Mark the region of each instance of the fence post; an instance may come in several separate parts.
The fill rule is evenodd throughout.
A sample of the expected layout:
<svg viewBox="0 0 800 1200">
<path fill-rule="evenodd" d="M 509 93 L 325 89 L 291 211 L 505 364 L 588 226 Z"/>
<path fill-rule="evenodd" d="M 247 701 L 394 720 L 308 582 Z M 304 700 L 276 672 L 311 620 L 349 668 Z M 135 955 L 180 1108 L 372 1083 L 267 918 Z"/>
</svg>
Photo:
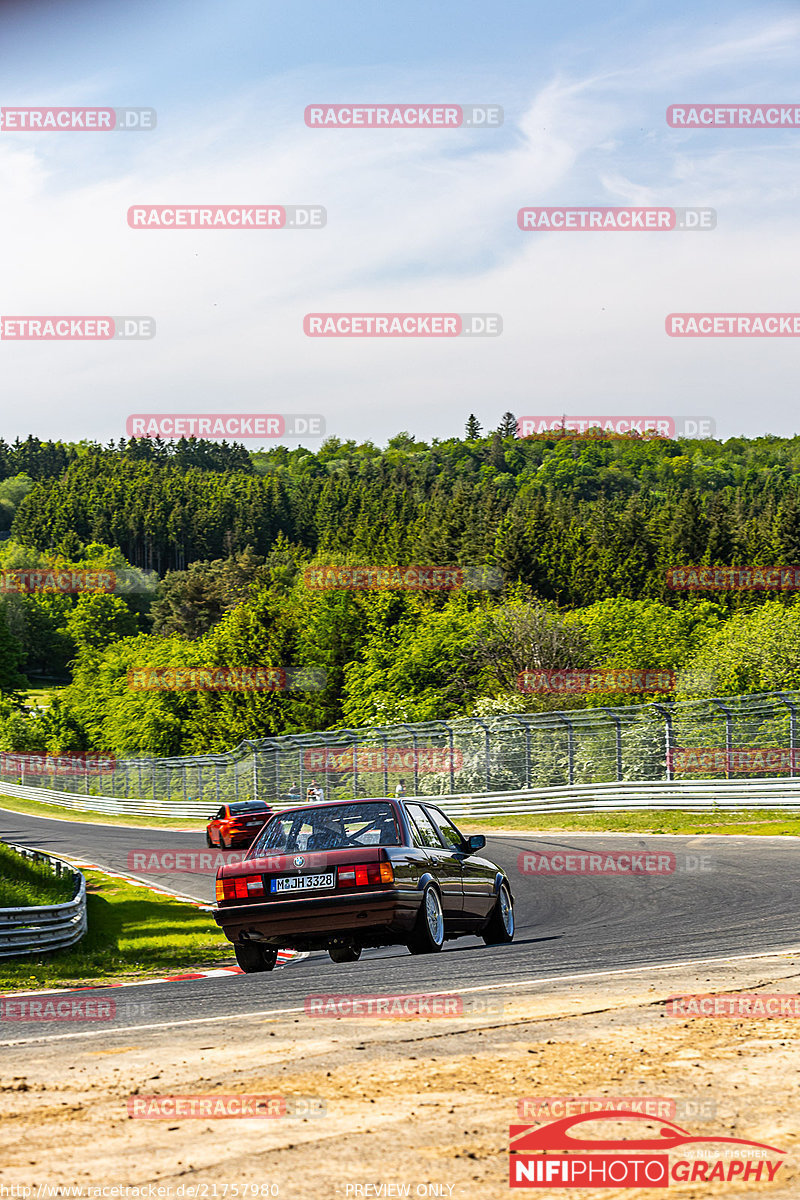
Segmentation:
<svg viewBox="0 0 800 1200">
<path fill-rule="evenodd" d="M 790 717 L 790 778 L 796 775 L 795 765 L 796 747 L 796 705 L 791 701 L 782 693 L 773 693 L 788 709 Z"/>
<path fill-rule="evenodd" d="M 413 743 L 414 759 L 414 795 L 419 795 L 419 770 L 417 733 L 414 727 L 407 723 L 402 723 L 396 727 L 401 728 L 411 735 Z"/>
<path fill-rule="evenodd" d="M 730 779 L 733 744 L 732 731 L 732 715 L 730 709 L 717 699 L 711 699 L 710 703 L 724 713 L 726 725 L 726 779 Z"/>
<path fill-rule="evenodd" d="M 673 781 L 674 777 L 674 773 L 672 763 L 672 747 L 673 743 L 672 728 L 672 713 L 662 704 L 655 704 L 649 705 L 663 716 L 665 724 L 665 753 L 667 781 Z"/>
<path fill-rule="evenodd" d="M 621 730 L 621 720 L 618 714 L 609 708 L 603 707 L 602 711 L 606 713 L 614 722 L 616 727 L 616 766 L 617 782 L 623 782 L 622 753 Z"/>
<path fill-rule="evenodd" d="M 382 735 L 383 743 L 383 778 L 384 782 L 383 789 L 384 795 L 388 795 L 389 791 L 388 776 L 388 734 L 384 731 Z"/>
<path fill-rule="evenodd" d="M 507 714 L 508 719 L 515 721 L 518 724 L 522 725 L 525 735 L 525 787 L 529 789 L 531 785 L 530 774 L 530 728 L 528 722 L 521 716 L 517 714 Z"/>
<path fill-rule="evenodd" d="M 449 764 L 450 786 L 450 795 L 454 794 L 455 789 L 454 778 L 455 773 L 454 762 L 454 731 L 450 723 L 444 722 L 448 732 L 449 746 Z"/>
<path fill-rule="evenodd" d="M 358 799 L 358 739 L 356 735 L 353 742 L 353 799 Z"/>
<path fill-rule="evenodd" d="M 490 749 L 490 732 L 488 727 L 481 719 L 473 717 L 471 720 L 482 727 L 484 731 L 485 753 L 485 769 L 486 789 L 487 793 L 491 791 Z"/>
<path fill-rule="evenodd" d="M 574 783 L 574 730 L 573 723 L 561 712 L 557 712 L 552 714 L 567 726 L 568 734 L 568 782 L 571 787 Z"/>
</svg>

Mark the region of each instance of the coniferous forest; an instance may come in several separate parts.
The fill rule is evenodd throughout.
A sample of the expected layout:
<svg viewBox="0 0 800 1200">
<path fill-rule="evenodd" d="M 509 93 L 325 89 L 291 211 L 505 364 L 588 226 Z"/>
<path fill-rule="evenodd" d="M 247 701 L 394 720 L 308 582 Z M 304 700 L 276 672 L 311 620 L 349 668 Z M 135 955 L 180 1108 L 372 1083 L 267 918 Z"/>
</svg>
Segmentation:
<svg viewBox="0 0 800 1200">
<path fill-rule="evenodd" d="M 506 413 L 496 430 L 484 432 L 472 416 L 462 437 L 425 444 L 401 432 L 384 448 L 329 438 L 316 451 L 281 447 L 253 452 L 229 443 L 134 441 L 112 444 L 0 441 L 0 570 L 49 566 L 114 570 L 124 582 L 115 593 L 4 592 L 0 628 L 0 749 L 170 754 L 223 750 L 248 737 L 304 730 L 422 720 L 565 705 L 562 699 L 519 691 L 518 672 L 539 667 L 667 668 L 713 672 L 715 695 L 796 687 L 800 669 L 800 612 L 794 591 L 673 591 L 666 582 L 670 566 L 705 565 L 800 565 L 800 438 L 697 440 L 557 434 L 518 438 L 514 416 Z M 132 691 L 130 670 L 203 667 L 315 669 L 326 685 L 312 692 Z M 486 568 L 490 586 L 430 590 L 316 588 L 308 585 L 309 569 L 329 564 L 364 566 L 399 564 Z M 24 692 L 44 680 L 68 685 L 48 709 L 31 709 Z M 647 697 L 608 693 L 570 699 L 570 704 L 643 702 Z"/>
</svg>

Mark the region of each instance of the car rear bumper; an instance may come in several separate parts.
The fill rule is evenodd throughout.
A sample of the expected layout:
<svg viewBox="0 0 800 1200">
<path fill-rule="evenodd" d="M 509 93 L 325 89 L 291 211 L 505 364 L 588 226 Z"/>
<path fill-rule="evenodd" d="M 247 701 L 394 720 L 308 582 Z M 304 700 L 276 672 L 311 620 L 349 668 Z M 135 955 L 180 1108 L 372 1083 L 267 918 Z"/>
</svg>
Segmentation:
<svg viewBox="0 0 800 1200">
<path fill-rule="evenodd" d="M 373 891 L 365 889 L 358 894 L 351 893 L 310 898 L 285 899 L 215 907 L 213 913 L 214 919 L 231 942 L 255 936 L 255 940 L 280 939 L 283 947 L 292 948 L 293 940 L 307 947 L 317 942 L 321 945 L 340 934 L 367 941 L 384 935 L 392 941 L 392 935 L 408 933 L 416 920 L 421 894 L 392 888 Z"/>
</svg>

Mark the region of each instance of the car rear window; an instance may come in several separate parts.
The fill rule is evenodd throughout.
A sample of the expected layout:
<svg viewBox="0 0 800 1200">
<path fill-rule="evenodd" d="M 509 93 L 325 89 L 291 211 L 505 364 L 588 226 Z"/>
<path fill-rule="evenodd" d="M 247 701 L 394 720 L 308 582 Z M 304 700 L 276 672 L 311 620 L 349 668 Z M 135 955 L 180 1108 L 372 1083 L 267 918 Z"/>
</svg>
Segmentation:
<svg viewBox="0 0 800 1200">
<path fill-rule="evenodd" d="M 401 844 L 393 808 L 388 802 L 376 802 L 335 805 L 322 808 L 318 806 L 288 810 L 273 817 L 251 848 L 249 857 L 274 852 L 285 853 L 330 850 L 362 846 L 396 846 Z"/>
<path fill-rule="evenodd" d="M 259 813 L 269 811 L 267 806 L 262 802 L 253 801 L 249 802 L 242 802 L 231 804 L 229 810 L 231 815 L 239 815 L 251 812 L 255 812 Z"/>
</svg>

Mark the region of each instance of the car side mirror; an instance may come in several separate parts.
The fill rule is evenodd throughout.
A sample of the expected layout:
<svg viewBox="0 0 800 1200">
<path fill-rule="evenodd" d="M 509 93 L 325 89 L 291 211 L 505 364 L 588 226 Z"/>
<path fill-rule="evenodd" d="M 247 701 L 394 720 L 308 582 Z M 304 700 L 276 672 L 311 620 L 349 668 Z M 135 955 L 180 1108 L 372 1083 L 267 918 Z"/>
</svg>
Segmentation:
<svg viewBox="0 0 800 1200">
<path fill-rule="evenodd" d="M 475 852 L 485 847 L 486 843 L 486 839 L 484 835 L 472 835 L 466 839 L 467 846 L 470 852 Z"/>
</svg>

